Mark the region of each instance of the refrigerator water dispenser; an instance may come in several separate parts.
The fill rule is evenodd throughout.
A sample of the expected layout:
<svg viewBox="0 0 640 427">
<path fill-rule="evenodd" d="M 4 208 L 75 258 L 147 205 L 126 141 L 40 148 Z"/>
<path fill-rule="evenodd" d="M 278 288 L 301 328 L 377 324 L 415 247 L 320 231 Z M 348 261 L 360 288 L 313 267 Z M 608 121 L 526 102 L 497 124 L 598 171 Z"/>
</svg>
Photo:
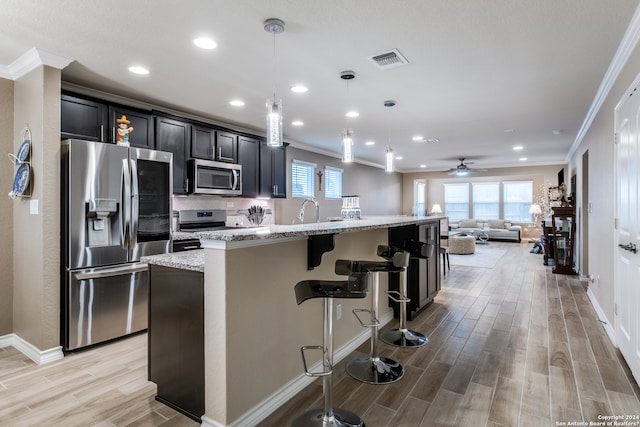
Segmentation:
<svg viewBox="0 0 640 427">
<path fill-rule="evenodd" d="M 111 233 L 112 227 L 111 223 L 113 218 L 118 211 L 118 202 L 114 199 L 92 199 L 87 204 L 88 231 L 87 235 L 88 241 L 88 246 L 107 246 L 111 244 Z"/>
</svg>

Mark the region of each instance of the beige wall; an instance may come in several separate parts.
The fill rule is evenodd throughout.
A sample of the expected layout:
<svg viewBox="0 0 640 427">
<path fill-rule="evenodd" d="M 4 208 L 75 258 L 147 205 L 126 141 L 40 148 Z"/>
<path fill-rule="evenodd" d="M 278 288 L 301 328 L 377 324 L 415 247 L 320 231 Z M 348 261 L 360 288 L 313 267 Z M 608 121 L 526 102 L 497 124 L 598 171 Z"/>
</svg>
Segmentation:
<svg viewBox="0 0 640 427">
<path fill-rule="evenodd" d="M 600 277 L 599 281 L 590 285 L 590 289 L 611 323 L 615 320 L 614 307 L 615 298 L 614 279 L 614 266 L 616 262 L 617 249 L 615 245 L 614 212 L 616 201 L 615 193 L 614 168 L 615 151 L 614 142 L 614 110 L 624 93 L 630 86 L 640 70 L 640 47 L 637 46 L 625 65 L 580 145 L 570 160 L 570 173 L 565 175 L 569 177 L 576 173 L 579 188 L 583 179 L 582 155 L 588 150 L 589 187 L 587 196 L 593 207 L 592 211 L 588 213 L 579 208 L 578 226 L 581 226 L 580 216 L 588 215 L 588 260 L 589 272 L 584 272 Z M 582 198 L 586 196 L 579 191 L 577 197 L 577 206 L 582 206 Z"/>
<path fill-rule="evenodd" d="M 307 270 L 307 238 L 228 250 L 205 249 L 205 359 L 214 363 L 205 363 L 205 401 L 206 416 L 224 425 L 232 423 L 263 400 L 303 374 L 303 366 L 300 354 L 300 346 L 322 344 L 322 299 L 311 299 L 297 306 L 294 287 L 298 281 L 314 279 L 345 280 L 346 276 L 338 276 L 333 273 L 336 259 L 378 259 L 376 249 L 379 244 L 386 244 L 388 230 L 383 228 L 335 235 L 335 249 L 323 254 L 321 265 L 313 270 Z M 334 347 L 335 351 L 359 334 L 368 334 L 352 313 L 352 308 L 371 308 L 371 294 L 363 299 L 335 299 L 334 304 L 342 304 L 342 319 L 335 321 Z M 393 316 L 385 298 L 380 296 L 379 318 Z M 387 274 L 380 274 L 380 295 L 388 288 Z M 319 360 L 320 352 L 307 354 L 310 366 Z"/>
<path fill-rule="evenodd" d="M 14 202 L 9 198 L 5 196 L 11 189 L 16 168 L 9 166 L 8 160 L 3 159 L 3 165 L 0 169 L 0 186 L 3 191 L 0 195 L 0 216 L 2 223 L 0 230 L 0 271 L 0 336 L 13 333 L 13 310 L 12 306 L 13 294 L 13 208 Z M 12 81 L 0 78 L 0 153 L 15 153 L 19 147 L 17 138 L 13 138 L 13 103 L 13 93 L 14 85 Z"/>
<path fill-rule="evenodd" d="M 60 165 L 60 71 L 42 65 L 14 82 L 14 134 L 18 136 L 27 122 L 32 132 L 31 164 L 32 170 L 31 180 L 32 197 L 13 200 L 14 241 L 13 248 L 14 261 L 13 332 L 41 350 L 51 349 L 60 345 L 60 312 L 59 259 Z M 30 205 L 33 201 L 38 203 L 38 214 L 30 215 Z"/>
<path fill-rule="evenodd" d="M 557 186 L 557 174 L 565 165 L 552 165 L 550 166 L 540 166 L 524 167 L 502 168 L 491 169 L 480 176 L 463 178 L 455 178 L 448 176 L 443 172 L 417 173 L 403 174 L 403 191 L 402 210 L 404 214 L 412 214 L 413 198 L 413 184 L 416 179 L 423 179 L 426 183 L 426 206 L 429 211 L 434 203 L 439 203 L 444 210 L 444 183 L 469 182 L 499 182 L 525 180 L 533 180 L 534 200 L 537 200 L 542 185 L 546 184 L 553 186 Z M 568 182 L 566 167 L 565 168 L 565 181 Z"/>
<path fill-rule="evenodd" d="M 343 164 L 340 159 L 295 148 L 287 147 L 287 199 L 275 201 L 276 215 L 276 223 L 283 224 L 290 224 L 297 214 L 304 199 L 291 198 L 291 170 L 290 166 L 293 159 L 317 164 L 316 172 L 320 170 L 324 172 L 324 166 L 330 166 L 343 169 L 343 195 L 360 195 L 360 204 L 363 216 L 370 215 L 389 215 L 402 213 L 402 176 L 398 173 L 387 173 L 382 169 L 355 163 Z M 318 180 L 316 175 L 315 196 L 320 205 L 320 221 L 326 221 L 328 217 L 341 216 L 342 200 L 325 200 L 324 195 L 324 176 L 323 178 L 322 191 L 318 191 Z M 305 213 L 305 223 L 315 221 L 315 214 L 313 206 L 307 206 Z"/>
</svg>

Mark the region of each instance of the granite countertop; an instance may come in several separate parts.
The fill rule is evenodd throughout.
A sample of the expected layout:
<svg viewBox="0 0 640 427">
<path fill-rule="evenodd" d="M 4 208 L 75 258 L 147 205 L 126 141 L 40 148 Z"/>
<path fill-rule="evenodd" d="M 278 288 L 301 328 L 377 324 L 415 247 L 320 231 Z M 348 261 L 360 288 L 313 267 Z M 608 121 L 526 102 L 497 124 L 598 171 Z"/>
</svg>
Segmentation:
<svg viewBox="0 0 640 427">
<path fill-rule="evenodd" d="M 198 235 L 197 237 L 193 232 L 188 232 L 174 231 L 172 234 L 172 240 L 175 241 L 180 241 L 194 239 L 198 239 Z"/>
<path fill-rule="evenodd" d="M 199 249 L 197 250 L 193 250 L 181 252 L 154 255 L 141 257 L 141 261 L 150 264 L 174 268 L 189 270 L 199 272 L 204 272 L 204 249 Z"/>
<path fill-rule="evenodd" d="M 274 240 L 282 238 L 299 237 L 327 234 L 336 234 L 414 224 L 445 218 L 442 216 L 413 216 L 395 215 L 393 216 L 375 216 L 365 217 L 359 220 L 349 220 L 291 225 L 274 225 L 259 227 L 195 232 L 196 236 L 202 240 L 224 241 L 228 242 L 254 240 Z"/>
<path fill-rule="evenodd" d="M 398 216 L 376 216 L 368 217 L 358 220 L 351 220 L 291 225 L 274 225 L 261 227 L 230 229 L 215 231 L 204 231 L 192 233 L 180 232 L 173 232 L 173 240 L 184 240 L 196 238 L 203 240 L 227 241 L 263 240 L 326 234 L 337 234 L 421 223 L 422 222 L 442 219 L 442 216 Z M 150 264 L 195 271 L 204 273 L 204 249 L 195 250 L 141 257 L 141 261 Z"/>
</svg>

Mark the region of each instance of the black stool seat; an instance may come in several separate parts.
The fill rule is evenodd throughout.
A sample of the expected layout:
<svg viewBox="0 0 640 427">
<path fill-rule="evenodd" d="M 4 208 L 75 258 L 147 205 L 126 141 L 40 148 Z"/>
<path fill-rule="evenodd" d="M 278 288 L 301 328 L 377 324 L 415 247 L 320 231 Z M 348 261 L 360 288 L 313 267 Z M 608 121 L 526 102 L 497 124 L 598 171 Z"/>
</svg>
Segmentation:
<svg viewBox="0 0 640 427">
<path fill-rule="evenodd" d="M 295 285 L 295 293 L 298 306 L 308 299 L 317 298 L 340 298 L 344 299 L 353 298 L 366 298 L 367 285 L 361 282 L 365 281 L 366 276 L 357 276 L 353 275 L 354 281 L 306 280 L 299 282 Z"/>
<path fill-rule="evenodd" d="M 378 353 L 378 329 L 380 325 L 378 312 L 379 273 L 401 273 L 405 271 L 409 261 L 409 256 L 408 252 L 392 247 L 380 244 L 377 248 L 377 255 L 385 259 L 373 261 L 369 260 L 336 260 L 335 270 L 336 274 L 341 275 L 371 274 L 372 278 L 371 303 L 371 310 L 356 309 L 352 311 L 363 327 L 371 328 L 371 353 L 358 356 L 347 363 L 346 372 L 357 380 L 370 384 L 389 384 L 400 380 L 404 374 L 404 369 L 400 363 L 385 357 L 381 357 Z M 370 321 L 363 321 L 357 313 L 364 313 L 370 314 Z"/>
<path fill-rule="evenodd" d="M 301 351 L 305 374 L 312 377 L 322 377 L 324 403 L 322 408 L 309 410 L 298 416 L 290 426 L 295 427 L 364 427 L 364 423 L 360 417 L 349 411 L 333 407 L 332 386 L 333 362 L 333 299 L 337 298 L 348 299 L 354 299 L 365 298 L 369 288 L 370 274 L 366 272 L 349 272 L 347 280 L 306 280 L 299 282 L 295 285 L 295 293 L 298 306 L 308 299 L 321 298 L 323 301 L 324 314 L 323 319 L 323 344 L 319 346 L 302 346 Z M 322 354 L 322 370 L 313 372 L 308 368 L 304 351 L 319 350 Z"/>
<path fill-rule="evenodd" d="M 399 305 L 399 320 L 400 324 L 398 329 L 384 330 L 380 335 L 380 339 L 389 344 L 404 348 L 411 347 L 419 347 L 425 345 L 429 339 L 426 336 L 418 332 L 407 329 L 406 324 L 406 303 L 410 301 L 407 295 L 407 278 L 405 273 L 401 277 L 400 289 L 397 291 L 388 290 L 387 293 L 388 297 Z M 434 245 L 414 240 L 408 240 L 404 242 L 404 249 L 391 248 L 387 251 L 406 251 L 408 262 L 408 257 L 417 258 L 431 258 L 434 254 Z M 382 247 L 378 247 L 378 254 L 386 258 L 392 254 L 386 253 L 381 254 Z"/>
</svg>

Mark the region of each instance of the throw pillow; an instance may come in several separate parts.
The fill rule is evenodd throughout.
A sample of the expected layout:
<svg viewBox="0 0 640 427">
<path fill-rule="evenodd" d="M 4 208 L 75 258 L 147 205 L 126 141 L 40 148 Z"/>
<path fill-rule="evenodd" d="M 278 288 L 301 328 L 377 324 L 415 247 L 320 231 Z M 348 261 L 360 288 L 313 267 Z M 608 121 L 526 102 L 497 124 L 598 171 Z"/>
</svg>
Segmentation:
<svg viewBox="0 0 640 427">
<path fill-rule="evenodd" d="M 475 220 L 468 219 L 466 220 L 460 220 L 459 223 L 459 227 L 462 228 L 477 228 L 477 221 Z"/>
<path fill-rule="evenodd" d="M 505 227 L 505 221 L 503 220 L 489 220 L 488 223 L 488 227 L 491 229 L 504 229 Z"/>
</svg>

